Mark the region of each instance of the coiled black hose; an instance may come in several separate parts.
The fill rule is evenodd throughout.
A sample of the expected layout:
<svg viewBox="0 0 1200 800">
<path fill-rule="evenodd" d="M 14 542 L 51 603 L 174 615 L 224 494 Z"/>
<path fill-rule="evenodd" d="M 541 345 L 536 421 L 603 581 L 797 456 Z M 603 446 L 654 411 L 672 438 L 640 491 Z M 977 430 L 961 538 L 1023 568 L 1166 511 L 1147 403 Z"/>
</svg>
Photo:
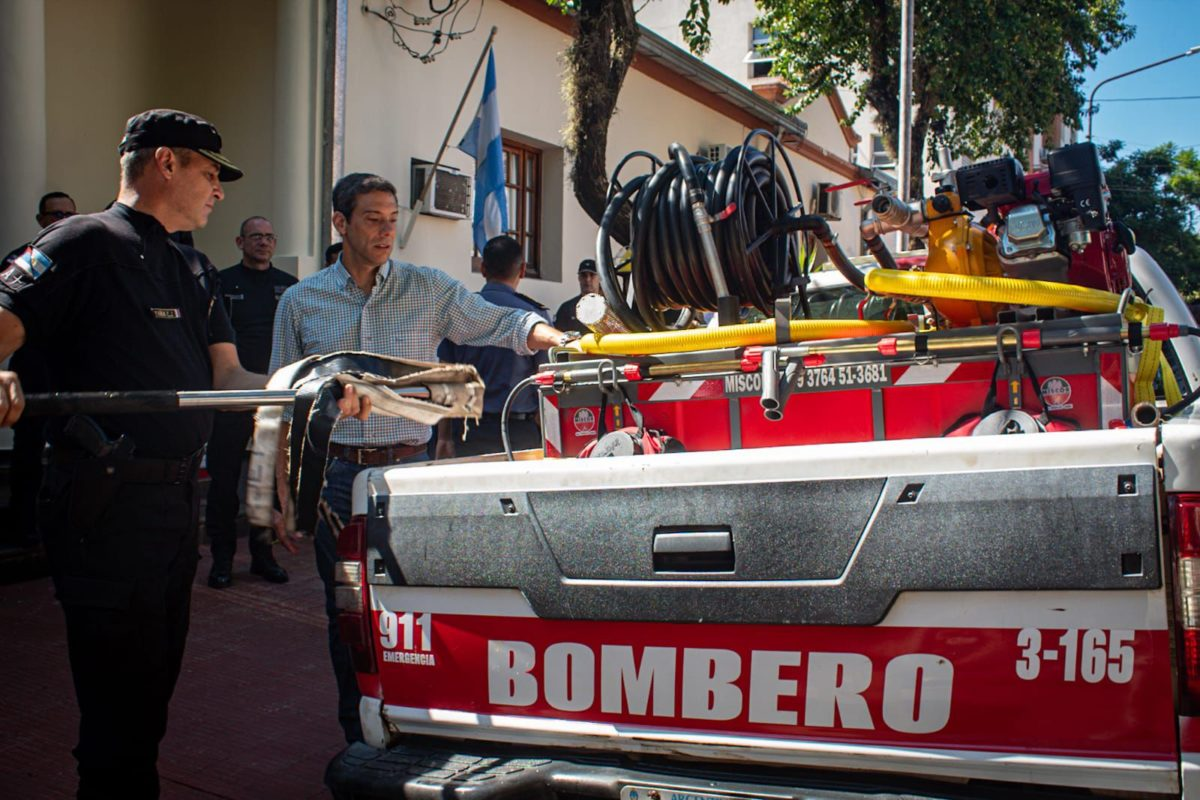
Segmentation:
<svg viewBox="0 0 1200 800">
<path fill-rule="evenodd" d="M 632 333 L 668 329 L 663 311 L 680 307 L 715 312 L 719 299 L 708 272 L 682 172 L 674 159 L 665 162 L 641 150 L 624 157 L 611 177 L 608 203 L 600 225 L 596 252 L 602 289 L 611 310 Z M 779 220 L 794 212 L 803 213 L 803 201 L 796 174 L 786 157 L 779 158 L 779 141 L 767 131 L 754 130 L 720 161 L 691 157 L 708 214 L 713 218 L 713 235 L 729 293 L 770 317 L 775 297 L 787 294 L 804 280 L 807 260 L 800 237 L 793 232 L 765 236 Z M 653 170 L 621 184 L 620 172 L 633 158 L 648 158 Z M 630 242 L 630 263 L 614 265 L 611 238 Z M 756 135 L 766 138 L 766 152 L 748 145 Z M 614 237 L 614 226 L 628 218 L 629 229 Z"/>
</svg>

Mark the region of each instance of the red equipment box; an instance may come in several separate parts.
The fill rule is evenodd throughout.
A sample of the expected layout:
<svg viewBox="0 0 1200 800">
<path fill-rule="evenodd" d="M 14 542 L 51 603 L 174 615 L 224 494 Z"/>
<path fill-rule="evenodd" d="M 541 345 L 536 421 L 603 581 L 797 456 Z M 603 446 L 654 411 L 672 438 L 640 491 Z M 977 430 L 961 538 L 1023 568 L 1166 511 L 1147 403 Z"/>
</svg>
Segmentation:
<svg viewBox="0 0 1200 800">
<path fill-rule="evenodd" d="M 647 426 L 678 439 L 687 450 L 715 450 L 945 436 L 969 430 L 969 422 L 991 411 L 1010 407 L 1008 381 L 994 358 L 943 359 L 895 363 L 877 361 L 809 367 L 792 374 L 781 421 L 768 421 L 760 404 L 762 372 L 731 372 L 717 377 L 623 382 L 626 394 L 635 400 Z M 1028 366 L 1021 381 L 1020 409 L 1037 418 L 1044 411 L 1052 423 L 1048 430 L 1100 429 L 1122 424 L 1127 414 L 1124 389 L 1130 381 L 1124 346 L 1069 347 L 1025 353 Z M 594 385 L 566 389 L 542 388 L 544 450 L 546 457 L 574 457 L 600 434 L 601 392 Z M 605 429 L 609 431 L 634 424 L 628 412 L 618 414 L 607 404 Z"/>
</svg>

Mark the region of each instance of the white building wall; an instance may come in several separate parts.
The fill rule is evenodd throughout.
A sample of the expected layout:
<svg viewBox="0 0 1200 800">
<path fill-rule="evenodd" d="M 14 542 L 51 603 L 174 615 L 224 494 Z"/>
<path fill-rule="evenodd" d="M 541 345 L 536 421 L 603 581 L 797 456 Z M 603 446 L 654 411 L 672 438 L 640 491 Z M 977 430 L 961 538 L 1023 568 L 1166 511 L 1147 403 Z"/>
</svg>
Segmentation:
<svg viewBox="0 0 1200 800">
<path fill-rule="evenodd" d="M 705 63 L 744 85 L 750 86 L 750 67 L 744 60 L 750 46 L 751 27 L 758 13 L 754 0 L 732 0 L 727 5 L 716 2 L 710 2 L 710 29 L 711 41 L 709 51 L 701 58 Z M 637 14 L 638 22 L 683 49 L 687 49 L 679 23 L 684 17 L 689 4 L 687 0 L 652 0 L 643 4 Z"/>
<path fill-rule="evenodd" d="M 275 112 L 276 0 L 208 0 L 203 15 L 185 0 L 55 0 L 45 3 L 46 103 L 46 189 L 71 193 L 81 212 L 99 211 L 117 196 L 119 167 L 116 149 L 127 118 L 151 107 L 171 107 L 201 115 L 215 124 L 222 134 L 224 152 L 247 173 L 242 180 L 227 186 L 226 200 L 217 205 L 206 228 L 195 233 L 196 244 L 220 267 L 234 263 L 241 257 L 234 244 L 241 219 L 254 214 L 272 215 L 275 160 L 273 156 L 273 120 Z M 280 256 L 297 253 L 308 244 L 283 239 L 279 246 Z M 28 237 L 35 232 L 32 206 L 28 213 Z M 179 31 L 187 31 L 188 39 L 181 42 Z"/>
</svg>

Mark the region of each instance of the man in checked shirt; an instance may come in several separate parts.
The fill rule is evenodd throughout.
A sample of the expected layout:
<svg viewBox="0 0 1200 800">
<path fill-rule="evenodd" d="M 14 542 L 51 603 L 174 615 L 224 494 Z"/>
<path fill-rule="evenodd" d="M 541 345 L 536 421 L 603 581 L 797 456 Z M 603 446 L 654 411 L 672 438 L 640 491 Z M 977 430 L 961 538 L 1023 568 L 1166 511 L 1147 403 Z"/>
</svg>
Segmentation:
<svg viewBox="0 0 1200 800">
<path fill-rule="evenodd" d="M 269 372 L 308 356 L 343 351 L 359 351 L 432 362 L 443 339 L 466 345 L 509 347 L 523 356 L 564 343 L 566 336 L 533 313 L 492 305 L 440 270 L 391 260 L 399 210 L 394 185 L 378 175 L 356 173 L 345 176 L 334 186 L 332 222 L 345 243 L 339 261 L 290 288 L 283 294 L 276 312 Z M 430 427 L 405 419 L 373 416 L 365 420 L 342 419 L 332 436 L 322 497 L 343 521 L 350 518 L 352 484 L 357 474 L 369 467 L 426 460 Z M 339 720 L 349 743 L 363 740 L 358 711 L 360 695 L 348 648 L 341 642 L 337 629 L 333 572 L 337 545 L 332 530 L 321 520 L 313 537 L 317 564 L 325 589 L 330 652 L 339 692 Z M 295 543 L 281 532 L 283 546 L 296 553 Z M 289 441 L 286 429 L 280 442 Z"/>
</svg>

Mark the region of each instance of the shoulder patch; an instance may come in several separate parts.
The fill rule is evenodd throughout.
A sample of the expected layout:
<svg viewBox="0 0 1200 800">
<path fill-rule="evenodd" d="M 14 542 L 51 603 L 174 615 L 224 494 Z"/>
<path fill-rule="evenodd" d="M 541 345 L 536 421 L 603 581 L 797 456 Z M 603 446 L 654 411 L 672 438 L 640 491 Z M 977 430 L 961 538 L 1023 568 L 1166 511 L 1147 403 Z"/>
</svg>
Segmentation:
<svg viewBox="0 0 1200 800">
<path fill-rule="evenodd" d="M 30 281 L 35 281 L 55 268 L 55 264 L 47 255 L 33 246 L 28 246 L 25 251 L 11 262 L 12 266 L 24 272 Z"/>
</svg>

